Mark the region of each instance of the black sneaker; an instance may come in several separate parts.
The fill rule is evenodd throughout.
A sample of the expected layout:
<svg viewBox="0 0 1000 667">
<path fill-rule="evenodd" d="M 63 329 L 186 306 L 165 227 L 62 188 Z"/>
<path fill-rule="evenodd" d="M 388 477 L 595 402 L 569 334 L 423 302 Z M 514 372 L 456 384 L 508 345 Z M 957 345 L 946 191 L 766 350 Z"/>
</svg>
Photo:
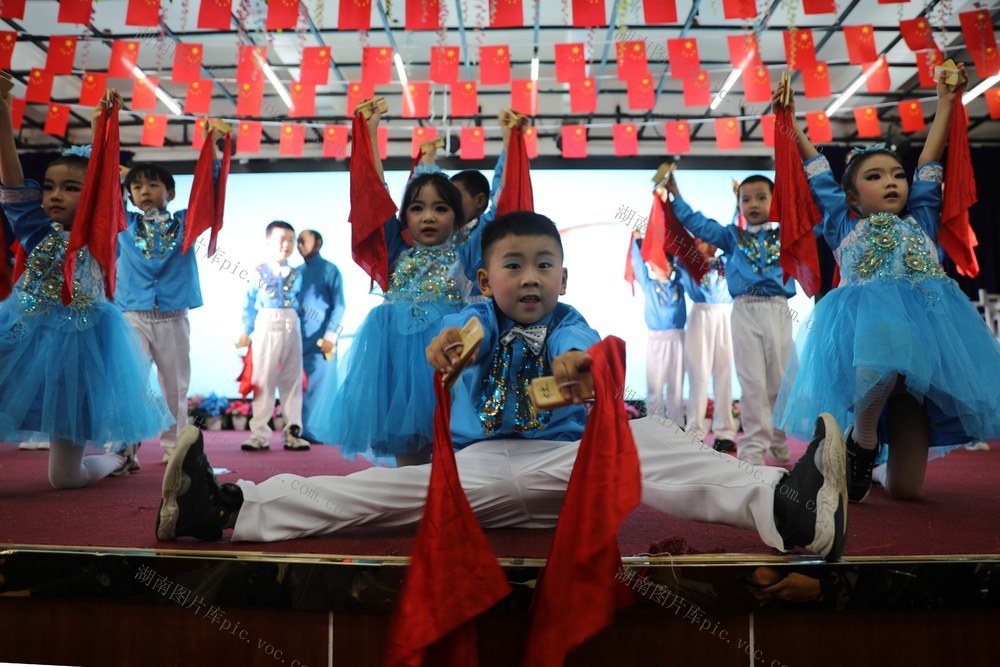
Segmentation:
<svg viewBox="0 0 1000 667">
<path fill-rule="evenodd" d="M 156 538 L 162 541 L 170 541 L 186 536 L 204 540 L 218 540 L 233 514 L 238 512 L 243 500 L 241 491 L 238 486 L 231 484 L 220 486 L 204 453 L 204 444 L 201 431 L 193 426 L 189 426 L 181 433 L 164 475 L 162 487 L 162 497 L 156 524 Z"/>
<path fill-rule="evenodd" d="M 717 451 L 722 452 L 730 452 L 735 451 L 736 447 L 736 443 L 732 440 L 728 439 L 716 439 L 713 444 L 713 448 Z"/>
<path fill-rule="evenodd" d="M 862 447 L 853 440 L 853 424 L 848 430 L 846 436 L 846 444 L 848 468 L 848 497 L 850 502 L 859 503 L 865 499 L 870 491 L 872 484 L 872 475 L 879 452 L 879 447 L 870 450 Z"/>
<path fill-rule="evenodd" d="M 803 455 L 789 473 L 783 477 L 775 489 L 774 504 L 774 516 L 775 524 L 784 541 L 785 549 L 802 547 L 831 561 L 839 560 L 843 554 L 846 538 L 847 512 L 847 472 L 844 440 L 836 420 L 830 414 L 824 413 L 818 417 L 813 438 Z M 816 450 L 822 446 L 823 473 L 815 466 Z"/>
</svg>

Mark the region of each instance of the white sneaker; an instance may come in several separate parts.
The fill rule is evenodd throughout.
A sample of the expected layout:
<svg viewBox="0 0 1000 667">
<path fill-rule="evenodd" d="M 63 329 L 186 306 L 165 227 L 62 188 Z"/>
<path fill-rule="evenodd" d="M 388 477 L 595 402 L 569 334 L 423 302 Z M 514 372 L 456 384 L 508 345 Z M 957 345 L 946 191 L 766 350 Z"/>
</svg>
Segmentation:
<svg viewBox="0 0 1000 667">
<path fill-rule="evenodd" d="M 977 441 L 968 443 L 964 447 L 965 449 L 971 451 L 990 451 L 990 445 L 984 441 Z"/>
<path fill-rule="evenodd" d="M 18 449 L 23 450 L 50 450 L 50 443 L 47 441 L 42 442 L 36 441 L 26 441 L 22 442 L 18 445 Z"/>
<path fill-rule="evenodd" d="M 253 436 L 241 445 L 241 451 L 260 451 L 269 450 L 269 445 L 266 440 L 258 436 Z"/>
<path fill-rule="evenodd" d="M 790 456 L 788 448 L 786 444 L 782 443 L 780 444 L 773 444 L 769 447 L 769 451 L 772 457 L 779 463 L 785 463 L 790 460 Z"/>
<path fill-rule="evenodd" d="M 765 464 L 763 453 L 759 450 L 751 450 L 749 451 L 742 451 L 738 452 L 738 458 L 754 466 L 764 466 Z"/>
<path fill-rule="evenodd" d="M 308 441 L 300 437 L 300 427 L 296 425 L 289 425 L 284 432 L 284 449 L 289 450 L 305 451 L 310 449 L 310 445 Z"/>
</svg>

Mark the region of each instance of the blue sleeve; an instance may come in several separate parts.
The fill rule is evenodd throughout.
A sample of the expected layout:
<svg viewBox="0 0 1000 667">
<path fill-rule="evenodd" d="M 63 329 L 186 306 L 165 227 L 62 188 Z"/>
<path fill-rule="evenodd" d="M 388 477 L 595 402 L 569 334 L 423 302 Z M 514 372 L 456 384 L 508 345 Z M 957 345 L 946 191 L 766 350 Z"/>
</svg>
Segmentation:
<svg viewBox="0 0 1000 667">
<path fill-rule="evenodd" d="M 333 294 L 334 306 L 330 314 L 328 333 L 336 333 L 339 331 L 345 311 L 345 304 L 341 274 L 339 270 L 336 266 L 332 266 L 332 272 L 331 289 Z"/>
<path fill-rule="evenodd" d="M 586 351 L 601 340 L 599 333 L 591 327 L 576 309 L 566 306 L 568 313 L 562 318 L 558 324 L 549 334 L 547 342 L 550 358 L 554 358 L 572 350 Z"/>
<path fill-rule="evenodd" d="M 493 220 L 492 216 L 488 217 L 489 211 L 479 218 L 479 221 L 467 239 L 458 246 L 456 250 L 463 264 L 463 270 L 466 276 L 471 280 L 475 281 L 478 269 L 482 267 L 482 254 L 481 239 L 483 232 L 487 225 L 491 224 Z"/>
<path fill-rule="evenodd" d="M 479 218 L 479 224 L 482 225 L 492 222 L 496 216 L 498 197 L 501 188 L 503 171 L 505 160 L 505 153 L 501 151 L 496 164 L 492 181 L 488 207 Z"/>
<path fill-rule="evenodd" d="M 917 169 L 907 202 L 907 208 L 909 212 L 931 239 L 937 242 L 941 216 L 943 166 L 937 162 L 928 162 Z"/>
<path fill-rule="evenodd" d="M 675 197 L 672 203 L 672 209 L 679 222 L 696 236 L 705 241 L 720 248 L 727 253 L 732 253 L 735 249 L 735 244 L 729 230 L 718 222 L 705 216 L 699 212 L 695 211 L 680 197 Z"/>
<path fill-rule="evenodd" d="M 645 263 L 641 256 L 640 248 L 637 240 L 633 239 L 631 247 L 630 258 L 634 275 L 643 290 L 647 290 L 651 282 Z"/>
<path fill-rule="evenodd" d="M 257 297 L 261 280 L 259 270 L 254 269 L 253 274 L 254 280 L 251 281 L 246 293 L 243 311 L 242 320 L 244 327 L 244 332 L 248 335 L 252 334 L 254 330 L 254 326 L 257 313 Z"/>
<path fill-rule="evenodd" d="M 834 178 L 828 162 L 825 156 L 819 155 L 804 161 L 803 165 L 814 200 L 822 215 L 822 233 L 831 250 L 835 251 L 852 228 L 853 224 L 845 193 Z"/>
<path fill-rule="evenodd" d="M 394 215 L 384 223 L 384 233 L 388 254 L 388 259 L 389 271 L 391 272 L 395 263 L 403 251 L 408 247 L 404 241 L 402 235 L 404 227 L 397 216 Z"/>
<path fill-rule="evenodd" d="M 30 253 L 41 240 L 53 232 L 53 222 L 41 207 L 42 197 L 41 187 L 36 181 L 27 179 L 21 187 L 0 186 L 0 204 L 16 238 L 23 248 L 26 254 Z"/>
</svg>

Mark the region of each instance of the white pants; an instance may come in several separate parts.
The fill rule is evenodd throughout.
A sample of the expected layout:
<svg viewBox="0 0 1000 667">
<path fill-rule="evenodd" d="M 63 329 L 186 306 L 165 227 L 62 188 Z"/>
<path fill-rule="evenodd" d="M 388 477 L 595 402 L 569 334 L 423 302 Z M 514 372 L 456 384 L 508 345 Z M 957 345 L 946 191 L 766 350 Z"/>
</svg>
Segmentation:
<svg viewBox="0 0 1000 667">
<path fill-rule="evenodd" d="M 744 434 L 739 443 L 739 456 L 744 457 L 754 451 L 761 452 L 773 446 L 785 444 L 786 434 L 772 425 L 772 415 L 778 392 L 788 363 L 795 363 L 791 331 L 792 325 L 787 299 L 783 297 L 740 297 L 735 299 L 732 315 L 732 329 L 736 370 L 742 388 L 741 405 L 741 417 Z"/>
<path fill-rule="evenodd" d="M 331 533 L 344 528 L 361 525 L 395 527 L 415 525 L 421 519 L 431 470 L 429 464 L 396 468 L 371 468 L 345 476 L 303 477 L 281 473 L 259 484 L 239 481 L 245 498 L 232 535 L 233 541 L 276 541 Z M 781 468 L 751 466 L 687 436 L 672 421 L 646 418 L 630 421 L 640 460 L 642 476 L 642 503 L 684 519 L 719 523 L 757 531 L 765 544 L 782 550 L 783 542 L 773 521 L 774 489 L 785 473 Z M 580 443 L 516 439 L 478 442 L 455 454 L 462 486 L 482 527 L 550 528 L 556 524 Z"/>
<path fill-rule="evenodd" d="M 287 426 L 302 426 L 302 344 L 299 320 L 296 310 L 289 308 L 264 308 L 259 311 L 256 318 L 252 338 L 254 398 L 252 404 L 253 415 L 250 421 L 250 429 L 253 435 L 265 439 L 270 437 L 272 430 L 268 424 L 275 406 L 275 388 L 278 390 Z"/>
<path fill-rule="evenodd" d="M 679 423 L 683 423 L 683 409 L 682 394 L 683 384 L 685 332 L 681 329 L 649 331 L 647 354 L 647 414 L 651 416 L 666 416 Z M 664 403 L 664 388 L 666 392 L 666 403 Z"/>
<path fill-rule="evenodd" d="M 190 359 L 190 323 L 186 309 L 164 313 L 155 311 L 125 311 L 124 315 L 138 335 L 148 358 L 156 365 L 160 387 L 176 423 L 160 437 L 161 447 L 166 451 L 172 450 L 182 429 L 187 425 L 187 396 L 191 374 Z"/>
<path fill-rule="evenodd" d="M 732 307 L 728 304 L 694 303 L 688 316 L 685 349 L 690 394 L 687 406 L 687 430 L 704 437 L 710 426 L 706 417 L 709 374 L 712 379 L 714 403 L 713 419 L 711 427 L 716 439 L 734 440 L 736 432 L 736 425 L 732 415 L 732 382 L 733 342 L 730 319 Z"/>
</svg>

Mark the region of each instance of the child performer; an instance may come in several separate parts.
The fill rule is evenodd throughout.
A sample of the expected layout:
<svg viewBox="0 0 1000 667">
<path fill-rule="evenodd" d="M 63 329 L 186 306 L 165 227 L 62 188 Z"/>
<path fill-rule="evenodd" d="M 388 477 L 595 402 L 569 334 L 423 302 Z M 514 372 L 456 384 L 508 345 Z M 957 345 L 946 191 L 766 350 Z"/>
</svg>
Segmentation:
<svg viewBox="0 0 1000 667">
<path fill-rule="evenodd" d="M 277 386 L 286 422 L 283 435 L 285 449 L 300 451 L 310 449 L 309 442 L 302 438 L 302 381 L 303 365 L 302 342 L 298 312 L 302 280 L 301 272 L 287 263 L 297 240 L 294 228 L 285 221 L 272 221 L 266 228 L 267 245 L 272 257 L 270 262 L 258 265 L 247 292 L 243 318 L 244 332 L 237 343 L 238 348 L 252 344 L 252 355 L 254 395 L 250 425 L 251 437 L 240 446 L 243 451 L 267 451 L 272 430 L 268 424 L 275 406 L 275 390 Z"/>
<path fill-rule="evenodd" d="M 0 97 L 0 204 L 27 256 L 26 269 L 9 297 L 0 304 L 0 441 L 13 442 L 30 438 L 50 441 L 49 480 L 58 489 L 80 488 L 104 477 L 121 465 L 124 458 L 115 454 L 84 457 L 85 445 L 118 440 L 134 442 L 161 432 L 170 422 L 165 404 L 149 385 L 147 362 L 138 338 L 119 311 L 106 297 L 104 272 L 87 248 L 77 250 L 71 304 L 62 303 L 64 258 L 87 171 L 89 148 L 73 148 L 47 166 L 43 185 L 24 179 L 14 143 L 9 92 Z M 107 92 L 94 115 L 103 107 L 115 114 L 123 101 L 114 89 Z"/>
<path fill-rule="evenodd" d="M 600 339 L 577 310 L 559 302 L 567 277 L 559 233 L 551 219 L 531 212 L 516 212 L 500 217 L 483 235 L 484 266 L 476 276 L 484 294 L 491 299 L 444 318 L 444 330 L 427 346 L 426 357 L 437 370 L 449 370 L 461 348 L 458 326 L 474 316 L 481 320 L 485 334 L 475 358 L 455 385 L 451 424 L 459 476 L 472 508 L 484 527 L 548 528 L 556 525 L 587 417 L 577 389 L 579 372 L 590 367 L 586 350 Z M 843 441 L 836 423 L 824 414 L 806 454 L 791 473 L 779 468 L 755 468 L 692 442 L 686 435 L 653 417 L 629 421 L 640 458 L 643 502 L 686 519 L 718 522 L 757 531 L 764 543 L 781 550 L 800 546 L 832 560 L 841 557 L 846 527 L 846 477 Z M 271 541 L 326 534 L 351 526 L 411 526 L 419 523 L 427 491 L 430 464 L 397 469 L 371 468 L 351 475 L 302 478 L 284 473 L 258 484 L 246 481 L 218 486 L 204 453 L 201 432 L 191 427 L 182 438 L 185 455 L 175 457 L 166 471 L 156 532 L 159 540 L 172 540 L 184 536 L 218 540 L 224 528 L 234 528 L 232 540 Z M 553 374 L 573 404 L 550 411 L 537 411 L 526 396 L 530 379 Z M 308 498 L 297 491 L 300 486 L 317 492 Z"/>
<path fill-rule="evenodd" d="M 687 431 L 704 438 L 710 426 L 706 417 L 709 375 L 712 379 L 714 404 L 711 428 L 714 434 L 713 447 L 719 451 L 733 451 L 735 447 L 736 424 L 732 412 L 732 385 L 733 343 L 730 319 L 733 300 L 729 293 L 723 257 L 716 257 L 717 247 L 697 239 L 697 247 L 708 267 L 706 274 L 697 283 L 683 267 L 678 267 L 686 294 L 693 303 L 688 317 L 685 347 L 685 357 L 690 393 L 687 409 Z"/>
<path fill-rule="evenodd" d="M 823 215 L 822 231 L 838 261 L 842 283 L 818 302 L 806 334 L 800 369 L 786 376 L 775 417 L 793 433 L 801 433 L 807 413 L 828 410 L 849 426 L 847 433 L 850 501 L 861 502 L 870 490 L 872 470 L 880 446 L 877 425 L 888 406 L 888 445 L 887 490 L 895 498 L 912 499 L 921 493 L 929 446 L 953 445 L 1000 436 L 1000 344 L 994 339 L 976 309 L 939 265 L 937 243 L 940 220 L 942 165 L 938 162 L 945 147 L 953 103 L 962 90 L 952 90 L 942 82 L 937 85 L 938 107 L 911 186 L 898 156 L 881 144 L 855 152 L 849 159 L 840 187 L 833 178 L 828 161 L 817 152 L 796 122 L 794 129 L 814 199 Z M 772 104 L 780 108 L 780 85 Z"/>
<path fill-rule="evenodd" d="M 748 224 L 746 230 L 734 225 L 724 226 L 693 210 L 680 195 L 673 176 L 667 183 L 667 189 L 673 197 L 673 210 L 680 223 L 701 239 L 722 249 L 727 259 L 726 269 L 729 291 L 734 300 L 731 321 L 736 371 L 742 389 L 741 412 L 744 434 L 739 443 L 738 457 L 755 465 L 763 465 L 765 449 L 779 462 L 789 461 L 785 433 L 772 425 L 772 412 L 786 367 L 794 352 L 791 333 L 791 319 L 788 315 L 787 300 L 795 294 L 794 282 L 783 285 L 780 261 L 780 231 L 777 224 L 768 221 L 773 191 L 773 181 L 761 175 L 751 175 L 739 185 L 739 207 Z M 729 410 L 729 406 L 719 406 L 723 410 Z"/>
<path fill-rule="evenodd" d="M 633 233 L 634 240 L 630 251 L 633 273 L 642 288 L 645 298 L 644 314 L 649 334 L 647 348 L 647 412 L 649 416 L 666 417 L 683 426 L 684 416 L 682 396 L 684 369 L 685 322 L 687 317 L 684 290 L 670 257 L 667 257 L 667 272 L 652 264 L 648 267 L 641 257 L 639 245 L 640 234 L 636 229 Z M 664 404 L 664 389 L 667 397 Z"/>
</svg>

